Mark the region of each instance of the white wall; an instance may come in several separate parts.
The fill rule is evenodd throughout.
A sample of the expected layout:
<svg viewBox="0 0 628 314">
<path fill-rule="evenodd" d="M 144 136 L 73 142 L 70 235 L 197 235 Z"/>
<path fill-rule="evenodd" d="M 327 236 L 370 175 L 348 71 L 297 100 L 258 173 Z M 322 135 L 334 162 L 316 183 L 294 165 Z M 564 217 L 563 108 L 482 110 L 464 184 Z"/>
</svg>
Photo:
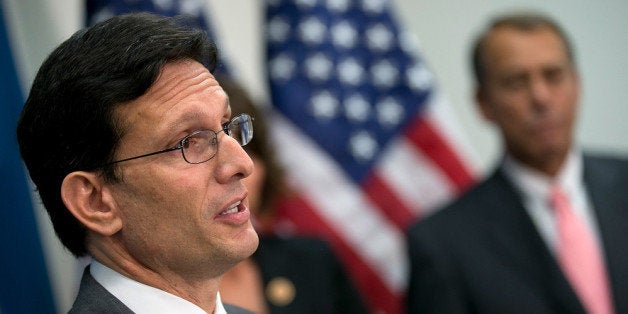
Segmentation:
<svg viewBox="0 0 628 314">
<path fill-rule="evenodd" d="M 483 26 L 491 15 L 512 8 L 535 8 L 553 15 L 565 28 L 573 40 L 583 81 L 583 93 L 580 123 L 577 136 L 579 143 L 588 148 L 628 154 L 628 123 L 623 123 L 628 117 L 628 106 L 623 105 L 628 96 L 628 59 L 621 53 L 628 51 L 628 37 L 624 34 L 628 27 L 628 1 L 616 0 L 591 1 L 587 0 L 470 0 L 464 1 L 442 0 L 394 0 L 401 18 L 420 40 L 424 57 L 435 73 L 440 86 L 452 104 L 456 115 L 467 138 L 467 143 L 475 149 L 478 170 L 487 171 L 499 155 L 500 147 L 493 129 L 481 120 L 471 99 L 472 89 L 468 60 L 469 45 L 477 31 Z M 54 47 L 80 27 L 83 17 L 82 0 L 3 0 L 13 39 L 25 89 L 29 86 L 40 63 Z M 245 85 L 258 97 L 267 97 L 263 76 L 262 54 L 263 48 L 259 32 L 263 14 L 261 0 L 207 0 L 224 50 L 239 71 Z M 63 251 L 47 225 L 47 217 L 42 215 L 41 224 L 48 233 L 43 237 L 48 248 L 49 265 L 60 303 L 60 312 L 66 312 L 74 297 L 76 270 L 71 258 Z"/>
</svg>

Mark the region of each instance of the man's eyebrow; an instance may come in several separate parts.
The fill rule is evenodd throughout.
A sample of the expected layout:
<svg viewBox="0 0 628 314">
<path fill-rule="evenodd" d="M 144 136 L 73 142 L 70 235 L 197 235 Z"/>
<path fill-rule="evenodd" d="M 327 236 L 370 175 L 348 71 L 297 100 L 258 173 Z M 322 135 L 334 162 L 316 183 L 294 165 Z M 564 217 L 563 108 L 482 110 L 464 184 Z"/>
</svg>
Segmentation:
<svg viewBox="0 0 628 314">
<path fill-rule="evenodd" d="M 202 118 L 202 114 L 197 110 L 192 111 L 188 111 L 186 112 L 175 120 L 171 121 L 167 126 L 167 130 L 175 130 L 179 128 L 183 125 L 190 123 L 192 121 L 198 121 Z M 226 113 L 231 111 L 229 99 L 227 95 L 224 105 L 224 112 Z M 226 114 L 222 114 L 221 117 L 225 115 Z"/>
<path fill-rule="evenodd" d="M 230 100 L 229 96 L 225 91 L 226 96 L 225 105 L 225 112 L 231 112 Z"/>
<path fill-rule="evenodd" d="M 175 130 L 179 128 L 183 125 L 187 124 L 191 121 L 197 121 L 199 120 L 201 115 L 198 111 L 190 111 L 183 114 L 183 115 L 172 121 L 167 125 L 167 129 L 170 130 Z"/>
</svg>

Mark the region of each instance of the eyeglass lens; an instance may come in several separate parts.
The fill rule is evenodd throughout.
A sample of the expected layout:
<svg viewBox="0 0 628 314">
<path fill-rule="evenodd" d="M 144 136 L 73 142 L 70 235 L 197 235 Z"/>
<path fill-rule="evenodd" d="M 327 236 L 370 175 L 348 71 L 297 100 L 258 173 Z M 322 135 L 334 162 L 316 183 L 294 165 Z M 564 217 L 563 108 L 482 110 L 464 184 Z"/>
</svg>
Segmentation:
<svg viewBox="0 0 628 314">
<path fill-rule="evenodd" d="M 184 159 L 189 163 L 195 164 L 204 162 L 214 157 L 218 149 L 218 145 L 217 134 L 221 131 L 206 130 L 194 132 L 180 143 Z M 247 114 L 241 114 L 232 119 L 223 129 L 227 135 L 233 138 L 242 146 L 249 143 L 253 136 L 253 131 L 252 118 Z"/>
</svg>

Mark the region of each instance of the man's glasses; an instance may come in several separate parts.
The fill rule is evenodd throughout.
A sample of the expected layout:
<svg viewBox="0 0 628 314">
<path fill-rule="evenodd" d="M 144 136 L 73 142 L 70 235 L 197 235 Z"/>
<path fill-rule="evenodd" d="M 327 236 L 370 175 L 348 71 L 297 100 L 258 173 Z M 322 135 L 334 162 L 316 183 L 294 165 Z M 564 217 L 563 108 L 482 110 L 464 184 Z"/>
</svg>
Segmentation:
<svg viewBox="0 0 628 314">
<path fill-rule="evenodd" d="M 244 113 L 235 117 L 228 122 L 222 125 L 222 129 L 218 131 L 210 130 L 198 130 L 188 135 L 179 141 L 174 147 L 150 153 L 115 161 L 108 164 L 109 165 L 122 162 L 141 158 L 176 150 L 180 150 L 185 161 L 191 164 L 197 164 L 205 162 L 213 158 L 216 154 L 218 150 L 218 141 L 217 137 L 218 133 L 223 132 L 237 141 L 242 147 L 250 142 L 253 136 L 253 126 L 252 122 L 253 118 L 249 115 Z"/>
</svg>

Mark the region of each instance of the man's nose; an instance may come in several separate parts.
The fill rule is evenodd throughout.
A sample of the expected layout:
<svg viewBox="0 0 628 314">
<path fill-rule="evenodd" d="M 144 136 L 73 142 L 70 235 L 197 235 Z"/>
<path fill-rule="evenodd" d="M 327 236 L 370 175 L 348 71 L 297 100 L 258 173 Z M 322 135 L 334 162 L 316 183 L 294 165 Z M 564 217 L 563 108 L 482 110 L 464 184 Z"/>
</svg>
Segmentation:
<svg viewBox="0 0 628 314">
<path fill-rule="evenodd" d="M 253 162 L 242 146 L 233 138 L 225 134 L 220 140 L 218 153 L 217 154 L 218 159 L 217 178 L 219 182 L 224 183 L 235 178 L 240 179 L 247 177 L 252 174 L 254 167 Z"/>
<path fill-rule="evenodd" d="M 541 78 L 535 78 L 531 80 L 529 88 L 530 96 L 536 108 L 542 110 L 546 108 L 551 102 L 551 87 L 548 82 Z"/>
</svg>

